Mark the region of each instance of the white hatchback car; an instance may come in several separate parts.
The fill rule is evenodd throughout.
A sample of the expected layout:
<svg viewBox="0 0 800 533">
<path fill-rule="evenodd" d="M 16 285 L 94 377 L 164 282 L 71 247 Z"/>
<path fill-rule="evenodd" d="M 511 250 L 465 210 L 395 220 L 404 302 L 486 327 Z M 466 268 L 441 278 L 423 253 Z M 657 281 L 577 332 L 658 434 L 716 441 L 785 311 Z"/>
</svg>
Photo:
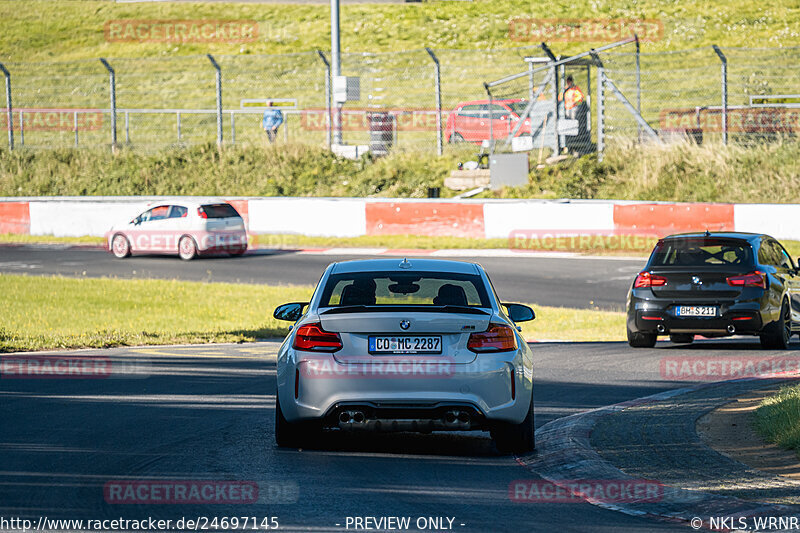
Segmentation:
<svg viewBox="0 0 800 533">
<path fill-rule="evenodd" d="M 156 204 L 126 223 L 113 226 L 106 235 L 108 250 L 118 258 L 125 258 L 134 253 L 178 254 L 183 260 L 190 260 L 201 254 L 216 253 L 226 253 L 232 255 L 241 255 L 248 249 L 247 235 L 244 222 L 241 216 L 231 204 L 224 202 L 214 202 L 170 201 Z"/>
<path fill-rule="evenodd" d="M 473 263 L 426 259 L 404 260 L 374 259 L 334 263 L 326 269 L 309 303 L 288 303 L 277 308 L 273 316 L 278 319 L 296 322 L 277 354 L 276 439 L 279 446 L 293 446 L 322 441 L 322 431 L 490 431 L 498 449 L 505 452 L 528 452 L 534 447 L 533 356 L 516 323 L 534 319 L 534 311 L 525 305 L 500 302 L 482 266 Z"/>
</svg>

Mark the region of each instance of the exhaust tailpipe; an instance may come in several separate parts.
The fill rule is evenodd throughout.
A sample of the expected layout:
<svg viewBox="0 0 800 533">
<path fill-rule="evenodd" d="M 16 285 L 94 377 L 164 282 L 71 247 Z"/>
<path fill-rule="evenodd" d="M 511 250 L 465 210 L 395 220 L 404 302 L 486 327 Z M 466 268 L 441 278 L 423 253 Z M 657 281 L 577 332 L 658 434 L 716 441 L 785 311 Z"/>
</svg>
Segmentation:
<svg viewBox="0 0 800 533">
<path fill-rule="evenodd" d="M 666 329 L 664 325 L 662 324 L 658 324 L 656 329 L 658 333 L 665 333 Z"/>
<path fill-rule="evenodd" d="M 735 326 L 731 324 L 729 325 L 728 325 L 726 329 L 729 334 L 734 334 L 736 330 Z"/>
<path fill-rule="evenodd" d="M 447 411 L 445 414 L 445 422 L 448 424 L 452 424 L 456 422 L 457 418 L 457 413 L 458 412 L 450 410 L 452 411 Z"/>
<path fill-rule="evenodd" d="M 462 412 L 459 412 L 457 417 L 458 421 L 462 423 L 467 424 L 470 422 L 470 417 L 469 413 L 465 411 L 460 411 Z"/>
<path fill-rule="evenodd" d="M 340 426 L 358 424 L 358 425 L 366 423 L 366 417 L 363 411 L 358 410 L 352 411 L 347 411 L 343 411 L 339 414 L 338 418 Z"/>
</svg>

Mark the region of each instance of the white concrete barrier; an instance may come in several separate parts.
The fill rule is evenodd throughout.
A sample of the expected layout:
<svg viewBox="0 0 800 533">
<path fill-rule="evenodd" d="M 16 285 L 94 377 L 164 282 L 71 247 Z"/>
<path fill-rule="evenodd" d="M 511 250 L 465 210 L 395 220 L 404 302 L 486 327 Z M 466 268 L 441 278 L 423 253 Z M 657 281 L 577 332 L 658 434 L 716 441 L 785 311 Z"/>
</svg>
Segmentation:
<svg viewBox="0 0 800 533">
<path fill-rule="evenodd" d="M 734 204 L 734 218 L 736 231 L 768 234 L 778 239 L 785 239 L 800 240 L 800 204 Z"/>
<path fill-rule="evenodd" d="M 261 198 L 249 200 L 249 231 L 256 234 L 261 233 L 296 234 L 312 236 L 353 237 L 366 234 L 365 199 L 313 198 Z"/>
<path fill-rule="evenodd" d="M 30 235 L 39 235 L 68 236 L 74 237 L 81 236 L 103 236 L 114 223 L 130 220 L 146 209 L 147 202 L 87 202 L 65 201 L 33 201 L 29 203 L 30 215 Z"/>
<path fill-rule="evenodd" d="M 402 199 L 318 198 L 254 198 L 228 197 L 249 221 L 249 231 L 254 234 L 262 233 L 338 237 L 353 237 L 376 233 L 375 228 L 369 228 L 369 212 L 373 219 L 389 216 L 383 208 L 386 204 L 395 205 L 398 212 L 413 207 L 408 216 L 424 217 L 424 223 L 413 224 L 403 215 L 400 221 L 390 220 L 400 230 L 429 235 L 455 235 L 453 218 L 460 214 L 468 217 L 475 237 L 506 238 L 515 230 L 583 230 L 602 231 L 628 228 L 632 216 L 635 223 L 639 215 L 630 212 L 633 204 L 654 204 L 650 202 L 610 201 L 489 200 L 478 201 Z M 74 236 L 102 236 L 113 224 L 129 220 L 153 203 L 168 203 L 182 197 L 39 197 L 19 198 L 0 198 L 0 227 L 5 231 L 29 233 L 33 235 Z M 725 214 L 727 227 L 739 231 L 769 234 L 779 239 L 800 240 L 800 204 L 708 204 Z M 684 212 L 693 206 L 702 207 L 707 204 L 658 204 L 660 215 L 655 223 L 664 228 L 679 223 L 688 230 L 702 231 L 706 227 L 700 215 L 687 217 Z M 221 198 L 192 197 L 193 200 L 213 201 Z M 408 222 L 405 229 L 400 222 Z"/>
<path fill-rule="evenodd" d="M 579 203 L 551 202 L 539 200 L 508 200 L 506 201 L 489 201 L 484 204 L 484 219 L 486 238 L 508 238 L 512 231 L 525 230 L 614 230 L 614 203 Z"/>
</svg>

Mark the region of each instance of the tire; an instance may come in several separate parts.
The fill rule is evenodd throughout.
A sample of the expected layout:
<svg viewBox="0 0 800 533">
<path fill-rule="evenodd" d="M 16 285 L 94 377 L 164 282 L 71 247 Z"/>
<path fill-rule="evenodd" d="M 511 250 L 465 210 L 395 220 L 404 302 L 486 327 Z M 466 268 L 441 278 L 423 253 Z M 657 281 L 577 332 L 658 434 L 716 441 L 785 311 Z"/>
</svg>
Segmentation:
<svg viewBox="0 0 800 533">
<path fill-rule="evenodd" d="M 656 333 L 649 333 L 633 332 L 629 329 L 627 329 L 627 338 L 630 346 L 636 348 L 652 348 L 656 345 L 657 337 Z"/>
<path fill-rule="evenodd" d="M 127 258 L 131 255 L 131 251 L 130 244 L 128 240 L 124 235 L 120 234 L 116 234 L 112 240 L 111 248 L 113 255 L 119 259 Z"/>
<path fill-rule="evenodd" d="M 769 324 L 765 327 L 760 335 L 761 347 L 768 349 L 779 349 L 783 350 L 788 349 L 791 336 L 791 311 L 787 300 L 784 300 L 782 304 L 779 319 Z"/>
<path fill-rule="evenodd" d="M 302 447 L 312 440 L 313 433 L 307 424 L 293 423 L 286 420 L 283 414 L 278 394 L 276 390 L 275 423 L 275 440 L 278 447 L 297 448 Z"/>
<path fill-rule="evenodd" d="M 492 428 L 491 433 L 492 438 L 498 451 L 505 454 L 514 453 L 521 454 L 530 452 L 535 449 L 535 436 L 534 403 L 532 394 L 528 412 L 524 420 L 519 424 L 499 422 Z"/>
<path fill-rule="evenodd" d="M 695 334 L 670 334 L 670 342 L 677 344 L 691 344 L 695 338 Z"/>
<path fill-rule="evenodd" d="M 465 140 L 461 134 L 457 132 L 454 132 L 450 137 L 448 142 L 452 144 L 465 142 Z"/>
<path fill-rule="evenodd" d="M 193 238 L 189 236 L 183 236 L 180 240 L 178 249 L 179 255 L 182 260 L 188 261 L 193 259 L 197 257 L 197 247 L 195 242 Z"/>
</svg>

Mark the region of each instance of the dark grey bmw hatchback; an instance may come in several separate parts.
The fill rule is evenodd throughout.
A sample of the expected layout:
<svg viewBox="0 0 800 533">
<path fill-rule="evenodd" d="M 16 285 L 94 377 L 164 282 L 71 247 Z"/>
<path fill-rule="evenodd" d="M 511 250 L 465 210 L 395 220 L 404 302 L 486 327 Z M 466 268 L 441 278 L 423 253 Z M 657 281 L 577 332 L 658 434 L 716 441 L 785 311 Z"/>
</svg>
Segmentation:
<svg viewBox="0 0 800 533">
<path fill-rule="evenodd" d="M 631 347 L 653 347 L 659 335 L 669 335 L 671 341 L 677 343 L 691 343 L 696 335 L 715 337 L 738 335 L 758 335 L 763 348 L 787 349 L 792 334 L 800 331 L 800 272 L 784 248 L 776 239 L 764 234 L 706 232 L 671 235 L 658 241 L 643 271 L 638 274 L 629 291 L 627 301 L 627 338 Z"/>
</svg>

